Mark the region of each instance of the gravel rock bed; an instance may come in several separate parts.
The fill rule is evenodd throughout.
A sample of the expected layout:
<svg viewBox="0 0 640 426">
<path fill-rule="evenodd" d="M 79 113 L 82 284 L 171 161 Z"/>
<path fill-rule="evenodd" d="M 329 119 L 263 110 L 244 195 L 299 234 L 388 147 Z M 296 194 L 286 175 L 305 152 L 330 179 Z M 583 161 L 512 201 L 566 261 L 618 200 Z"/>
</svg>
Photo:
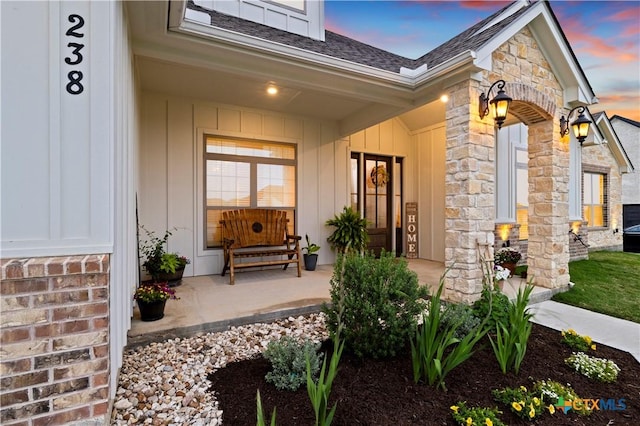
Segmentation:
<svg viewBox="0 0 640 426">
<path fill-rule="evenodd" d="M 223 332 L 203 334 L 188 338 L 171 339 L 161 343 L 155 343 L 125 351 L 111 418 L 111 425 L 147 424 L 154 425 L 222 425 L 222 413 L 213 393 L 207 391 L 211 385 L 206 376 L 232 362 L 250 358 L 262 353 L 269 342 L 287 335 L 320 342 L 328 337 L 323 313 L 292 317 L 271 323 L 259 323 L 231 328 Z"/>
</svg>

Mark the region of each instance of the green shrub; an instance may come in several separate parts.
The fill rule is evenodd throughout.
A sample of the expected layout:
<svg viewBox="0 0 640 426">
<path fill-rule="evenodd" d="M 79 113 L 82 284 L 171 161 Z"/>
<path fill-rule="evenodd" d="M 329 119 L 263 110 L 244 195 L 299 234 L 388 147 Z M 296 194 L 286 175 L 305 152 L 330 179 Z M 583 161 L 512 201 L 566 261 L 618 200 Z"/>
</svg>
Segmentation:
<svg viewBox="0 0 640 426">
<path fill-rule="evenodd" d="M 496 287 L 492 291 L 487 284 L 485 285 L 481 293 L 481 298 L 476 301 L 473 306 L 474 315 L 479 318 L 484 318 L 491 312 L 487 325 L 490 330 L 494 330 L 499 323 L 506 324 L 508 321 L 508 315 L 510 303 L 509 298 Z"/>
<path fill-rule="evenodd" d="M 325 307 L 328 330 L 334 334 L 338 325 L 336 308 L 339 298 L 343 297 L 342 305 L 343 309 L 342 318 L 343 329 L 342 336 L 347 347 L 360 357 L 383 358 L 393 356 L 406 345 L 416 326 L 416 319 L 421 311 L 420 297 L 427 294 L 427 288 L 419 286 L 416 274 L 408 268 L 406 259 L 394 257 L 392 253 L 383 252 L 378 260 L 371 253 L 361 256 L 351 253 L 338 257 L 331 281 L 331 292 L 332 308 Z M 339 271 L 343 271 L 341 291 L 340 275 Z"/>
<path fill-rule="evenodd" d="M 441 317 L 441 327 L 448 327 L 454 324 L 457 324 L 454 335 L 455 338 L 461 339 L 474 330 L 481 323 L 481 319 L 476 316 L 472 307 L 463 303 L 447 303 Z"/>
<path fill-rule="evenodd" d="M 318 354 L 319 345 L 307 340 L 302 343 L 289 336 L 285 336 L 276 341 L 271 341 L 262 355 L 271 362 L 272 371 L 268 372 L 265 377 L 266 381 L 273 384 L 278 390 L 289 390 L 294 391 L 307 382 L 306 381 L 307 368 L 306 363 L 307 356 L 310 362 L 312 377 L 316 377 L 320 366 L 320 359 L 322 355 Z"/>
</svg>

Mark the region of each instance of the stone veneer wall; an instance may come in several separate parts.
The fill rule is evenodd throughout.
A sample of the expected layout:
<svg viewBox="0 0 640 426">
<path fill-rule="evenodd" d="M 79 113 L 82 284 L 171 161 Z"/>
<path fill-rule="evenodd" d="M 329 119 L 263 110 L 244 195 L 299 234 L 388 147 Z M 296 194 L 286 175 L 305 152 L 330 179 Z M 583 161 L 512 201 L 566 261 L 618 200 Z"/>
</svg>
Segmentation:
<svg viewBox="0 0 640 426">
<path fill-rule="evenodd" d="M 109 387 L 109 255 L 90 255 L 52 258 L 1 259 L 2 278 L 0 296 L 1 315 L 0 320 L 0 377 L 0 424 L 5 425 L 21 425 L 30 426 L 72 424 L 104 424 L 107 418 Z"/>
<path fill-rule="evenodd" d="M 445 194 L 445 266 L 451 268 L 445 280 L 448 299 L 468 302 L 478 298 L 482 288 L 482 280 L 477 247 L 493 243 L 495 208 L 495 132 L 491 117 L 480 119 L 478 115 L 478 95 L 489 88 L 495 80 L 502 79 L 506 82 L 505 92 L 514 99 L 509 113 L 523 121 L 529 128 L 529 226 L 528 259 L 529 271 L 536 276 L 536 284 L 551 288 L 564 287 L 569 281 L 569 249 L 567 240 L 569 163 L 568 143 L 559 137 L 559 114 L 565 114 L 562 89 L 543 53 L 529 30 L 525 28 L 493 52 L 492 71 L 484 73 L 482 81 L 469 80 L 448 88 L 450 100 L 446 109 L 447 140 Z"/>
<path fill-rule="evenodd" d="M 616 161 L 607 145 L 591 145 L 582 148 L 582 172 L 600 173 L 605 175 L 605 201 L 606 208 L 604 214 L 605 222 L 603 227 L 587 227 L 589 236 L 589 250 L 605 249 L 621 251 L 623 247 L 622 228 L 623 224 L 622 215 L 622 176 Z M 613 233 L 614 228 L 618 228 L 620 232 Z"/>
</svg>

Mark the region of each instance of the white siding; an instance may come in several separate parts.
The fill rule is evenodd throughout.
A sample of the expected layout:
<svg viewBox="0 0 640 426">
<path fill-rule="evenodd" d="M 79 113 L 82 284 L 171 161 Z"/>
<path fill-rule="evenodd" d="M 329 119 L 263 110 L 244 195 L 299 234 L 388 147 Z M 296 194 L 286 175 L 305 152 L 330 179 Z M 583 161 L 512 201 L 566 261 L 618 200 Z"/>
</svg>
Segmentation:
<svg viewBox="0 0 640 426">
<path fill-rule="evenodd" d="M 144 92 L 142 99 L 142 137 L 139 161 L 140 167 L 139 222 L 151 230 L 161 233 L 174 227 L 179 228 L 169 240 L 169 250 L 179 252 L 193 261 L 185 270 L 185 276 L 220 273 L 223 263 L 221 250 L 205 250 L 204 235 L 203 134 L 209 134 L 295 143 L 298 149 L 298 169 L 297 232 L 302 235 L 307 233 L 322 246 L 319 263 L 333 263 L 333 255 L 325 243 L 330 231 L 323 223 L 344 206 L 348 199 L 346 180 L 347 172 L 346 145 L 344 141 L 336 141 L 336 125 L 268 112 L 166 96 L 161 94 Z"/>
<path fill-rule="evenodd" d="M 419 248 L 419 258 L 443 262 L 445 261 L 445 172 L 446 137 L 444 124 L 425 129 L 415 135 L 418 164 L 417 173 L 413 174 L 406 173 L 408 177 L 417 176 L 418 186 Z"/>
<path fill-rule="evenodd" d="M 123 359 L 123 349 L 127 343 L 127 332 L 130 328 L 133 309 L 132 295 L 138 282 L 138 265 L 136 231 L 136 193 L 138 178 L 136 171 L 138 154 L 137 149 L 138 132 L 137 91 L 133 68 L 133 60 L 123 2 L 113 2 L 109 21 L 112 22 L 111 34 L 113 34 L 112 69 L 115 90 L 112 98 L 114 139 L 115 143 L 114 158 L 115 173 L 114 178 L 114 239 L 115 245 L 110 264 L 110 366 L 111 370 L 110 381 L 111 398 L 115 396 L 117 375 Z"/>
<path fill-rule="evenodd" d="M 112 5 L 106 2 L 2 2 L 2 78 L 1 197 L 2 257 L 110 253 L 113 249 L 112 200 L 113 145 L 111 93 L 113 89 L 111 77 L 110 20 L 104 19 Z M 84 91 L 77 95 L 66 92 L 70 71 L 82 71 Z M 72 24 L 67 20 L 71 14 L 81 15 L 86 22 L 78 31 L 83 34 L 83 38 L 73 38 L 65 34 Z M 68 42 L 82 43 L 82 61 L 76 65 L 65 64 L 65 58 L 75 59 Z"/>
</svg>

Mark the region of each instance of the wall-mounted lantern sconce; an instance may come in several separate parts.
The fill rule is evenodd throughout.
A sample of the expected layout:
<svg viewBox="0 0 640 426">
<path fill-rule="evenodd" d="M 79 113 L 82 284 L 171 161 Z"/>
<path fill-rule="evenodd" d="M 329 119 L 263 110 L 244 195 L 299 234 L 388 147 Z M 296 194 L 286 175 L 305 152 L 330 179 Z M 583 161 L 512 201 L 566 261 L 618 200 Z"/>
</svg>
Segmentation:
<svg viewBox="0 0 640 426">
<path fill-rule="evenodd" d="M 560 134 L 562 138 L 567 135 L 569 131 L 569 120 L 573 112 L 577 110 L 579 114 L 575 121 L 572 122 L 571 125 L 575 136 L 579 142 L 581 146 L 588 135 L 590 124 L 592 123 L 584 114 L 585 110 L 589 110 L 584 106 L 580 106 L 572 109 L 567 116 L 566 120 L 563 114 L 560 120 Z"/>
<path fill-rule="evenodd" d="M 479 98 L 479 115 L 481 119 L 488 115 L 490 106 L 491 108 L 492 115 L 498 128 L 501 128 L 507 116 L 509 106 L 512 100 L 504 91 L 505 81 L 503 80 L 499 80 L 491 85 L 486 96 L 483 92 Z M 489 102 L 489 98 L 491 91 L 497 84 L 498 88 L 498 92 L 494 98 Z"/>
<path fill-rule="evenodd" d="M 613 231 L 613 233 L 614 235 L 618 233 L 619 231 L 619 229 L 618 228 L 614 228 Z"/>
</svg>

